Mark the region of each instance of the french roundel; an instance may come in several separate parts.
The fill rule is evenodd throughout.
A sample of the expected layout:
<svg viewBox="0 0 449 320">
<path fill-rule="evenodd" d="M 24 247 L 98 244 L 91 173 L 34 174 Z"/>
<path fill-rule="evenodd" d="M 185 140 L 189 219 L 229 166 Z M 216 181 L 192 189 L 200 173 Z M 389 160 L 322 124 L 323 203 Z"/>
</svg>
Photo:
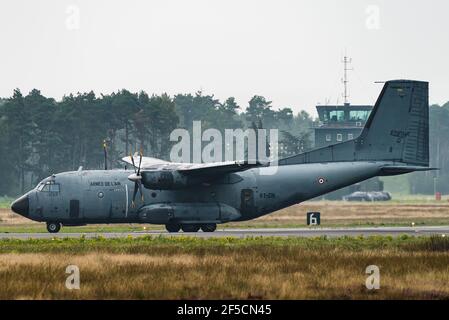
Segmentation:
<svg viewBox="0 0 449 320">
<path fill-rule="evenodd" d="M 318 183 L 320 184 L 324 184 L 325 183 L 325 179 L 321 177 L 319 178 L 318 179 Z"/>
</svg>

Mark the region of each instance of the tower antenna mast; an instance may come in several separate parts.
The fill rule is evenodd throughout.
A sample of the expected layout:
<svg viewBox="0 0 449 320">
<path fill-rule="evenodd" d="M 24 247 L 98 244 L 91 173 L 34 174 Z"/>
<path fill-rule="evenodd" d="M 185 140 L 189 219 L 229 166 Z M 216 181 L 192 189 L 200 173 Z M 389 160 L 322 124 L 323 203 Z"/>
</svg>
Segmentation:
<svg viewBox="0 0 449 320">
<path fill-rule="evenodd" d="M 352 61 L 351 57 L 350 59 L 345 53 L 344 59 L 343 57 L 342 63 L 344 64 L 344 77 L 342 80 L 342 81 L 344 85 L 344 91 L 343 96 L 344 100 L 344 104 L 348 104 L 349 93 L 348 88 L 348 81 L 349 83 L 347 72 L 353 70 L 353 68 L 349 68 L 349 65 Z"/>
</svg>

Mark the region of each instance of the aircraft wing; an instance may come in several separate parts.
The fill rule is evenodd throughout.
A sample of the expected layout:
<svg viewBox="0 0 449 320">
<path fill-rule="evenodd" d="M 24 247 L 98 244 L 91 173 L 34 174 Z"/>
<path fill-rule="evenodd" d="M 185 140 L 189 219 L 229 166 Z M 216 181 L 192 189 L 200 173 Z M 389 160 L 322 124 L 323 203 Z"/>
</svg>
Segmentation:
<svg viewBox="0 0 449 320">
<path fill-rule="evenodd" d="M 185 164 L 177 169 L 180 173 L 191 176 L 198 176 L 202 175 L 213 176 L 217 176 L 229 173 L 243 171 L 253 168 L 262 166 L 262 163 L 250 163 L 246 161 L 230 161 L 226 162 L 207 163 L 197 164 L 191 164 L 185 165 Z"/>
<path fill-rule="evenodd" d="M 142 157 L 141 171 L 177 171 L 185 175 L 193 176 L 194 175 L 207 175 L 216 176 L 229 173 L 242 171 L 257 167 L 263 166 L 263 164 L 259 162 L 237 161 L 232 161 L 208 163 L 176 163 L 149 157 Z M 132 165 L 132 161 L 130 157 L 123 157 L 122 160 L 127 163 Z M 136 166 L 139 164 L 140 156 L 133 155 Z"/>
</svg>

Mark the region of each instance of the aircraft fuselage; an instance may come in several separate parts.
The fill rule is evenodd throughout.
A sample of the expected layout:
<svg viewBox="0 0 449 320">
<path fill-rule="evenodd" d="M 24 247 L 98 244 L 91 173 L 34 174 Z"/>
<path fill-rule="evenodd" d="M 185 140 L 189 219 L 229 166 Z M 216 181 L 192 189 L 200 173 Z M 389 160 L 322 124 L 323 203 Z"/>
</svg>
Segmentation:
<svg viewBox="0 0 449 320">
<path fill-rule="evenodd" d="M 46 179 L 35 188 L 16 201 L 15 211 L 32 220 L 47 222 L 57 222 L 67 225 L 81 225 L 91 223 L 145 223 L 166 224 L 171 222 L 184 223 L 223 223 L 231 221 L 239 221 L 250 220 L 378 175 L 385 162 L 369 161 L 371 162 L 342 162 L 290 165 L 250 169 L 243 172 L 228 174 L 217 180 L 180 190 L 151 190 L 144 188 L 144 200 L 138 196 L 134 204 L 131 202 L 134 185 L 127 177 L 133 172 L 129 170 L 93 170 L 66 172 L 54 175 Z M 48 189 L 41 186 L 50 183 Z"/>
</svg>

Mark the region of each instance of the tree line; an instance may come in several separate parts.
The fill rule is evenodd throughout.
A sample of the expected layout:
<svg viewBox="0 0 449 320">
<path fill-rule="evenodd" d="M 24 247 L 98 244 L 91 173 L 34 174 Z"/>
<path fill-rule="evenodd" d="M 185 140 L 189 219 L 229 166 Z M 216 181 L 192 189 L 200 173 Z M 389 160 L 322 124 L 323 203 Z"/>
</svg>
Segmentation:
<svg viewBox="0 0 449 320">
<path fill-rule="evenodd" d="M 435 192 L 440 192 L 444 194 L 449 194 L 449 102 L 448 102 L 441 106 L 436 104 L 430 106 L 429 115 L 429 138 L 430 166 L 435 168 L 439 168 L 441 170 L 410 174 L 408 178 L 409 183 L 410 193 L 415 194 L 431 194 Z"/>
<path fill-rule="evenodd" d="M 150 95 L 143 91 L 134 93 L 124 89 L 107 95 L 97 95 L 93 92 L 66 95 L 59 101 L 41 94 L 39 90 L 35 89 L 25 95 L 17 88 L 10 98 L 0 98 L 0 195 L 17 195 L 33 187 L 37 182 L 53 173 L 76 170 L 81 166 L 85 169 L 104 169 L 103 141 L 106 141 L 108 156 L 108 168 L 124 167 L 121 158 L 142 149 L 145 155 L 168 160 L 171 147 L 174 142 L 170 142 L 170 134 L 176 127 L 191 130 L 193 121 L 201 120 L 202 129 L 215 128 L 224 133 L 224 129 L 251 128 L 279 129 L 280 135 L 280 143 L 279 156 L 286 156 L 310 149 L 313 144 L 313 135 L 312 128 L 314 120 L 307 112 L 302 111 L 295 115 L 291 108 L 286 107 L 275 109 L 270 101 L 261 95 L 252 97 L 245 109 L 241 108 L 233 97 L 221 101 L 212 95 L 206 95 L 199 91 L 194 94 L 160 95 Z"/>
</svg>

